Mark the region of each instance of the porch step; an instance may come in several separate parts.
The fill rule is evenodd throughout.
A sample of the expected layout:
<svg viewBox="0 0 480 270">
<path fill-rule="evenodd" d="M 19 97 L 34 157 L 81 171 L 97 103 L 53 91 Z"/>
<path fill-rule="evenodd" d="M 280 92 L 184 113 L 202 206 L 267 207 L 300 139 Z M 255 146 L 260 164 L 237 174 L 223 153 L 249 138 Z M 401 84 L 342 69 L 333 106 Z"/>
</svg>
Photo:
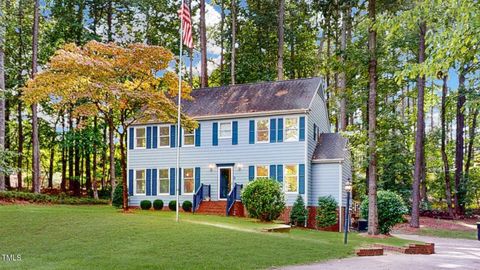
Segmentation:
<svg viewBox="0 0 480 270">
<path fill-rule="evenodd" d="M 197 213 L 204 214 L 219 215 L 224 216 L 226 215 L 226 210 L 227 202 L 225 201 L 203 201 L 200 205 L 199 209 L 195 212 Z M 243 205 L 241 202 L 235 202 L 235 204 L 232 208 L 230 214 L 230 215 L 244 217 L 245 213 Z"/>
</svg>

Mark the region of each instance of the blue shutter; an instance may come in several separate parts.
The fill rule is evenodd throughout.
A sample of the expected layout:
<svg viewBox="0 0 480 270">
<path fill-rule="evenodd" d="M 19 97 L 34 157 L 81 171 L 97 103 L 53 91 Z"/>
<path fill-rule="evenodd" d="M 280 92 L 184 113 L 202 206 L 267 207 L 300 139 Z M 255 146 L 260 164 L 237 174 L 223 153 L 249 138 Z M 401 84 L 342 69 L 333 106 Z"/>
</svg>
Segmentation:
<svg viewBox="0 0 480 270">
<path fill-rule="evenodd" d="M 170 147 L 174 148 L 176 145 L 176 127 L 175 125 L 171 125 L 170 130 Z"/>
<path fill-rule="evenodd" d="M 195 146 L 197 147 L 201 146 L 201 125 L 199 124 L 197 129 L 195 131 Z"/>
<path fill-rule="evenodd" d="M 133 196 L 134 181 L 133 177 L 134 179 L 134 171 L 130 169 L 129 171 L 129 175 L 128 182 L 129 180 L 128 190 L 129 196 Z"/>
<path fill-rule="evenodd" d="M 270 143 L 275 143 L 277 138 L 276 129 L 276 121 L 277 123 L 276 119 L 272 118 L 271 120 L 270 118 Z"/>
<path fill-rule="evenodd" d="M 179 168 L 178 177 L 179 175 L 178 180 L 178 194 L 181 195 L 182 191 L 182 176 L 183 178 L 182 168 Z"/>
<path fill-rule="evenodd" d="M 283 118 L 278 118 L 277 121 L 278 121 L 277 136 L 277 141 L 279 142 L 283 142 Z"/>
<path fill-rule="evenodd" d="M 271 179 L 275 179 L 277 178 L 276 175 L 276 165 L 270 165 L 270 171 L 269 169 L 270 177 Z"/>
<path fill-rule="evenodd" d="M 147 126 L 146 131 L 146 148 L 148 149 L 152 148 L 152 138 L 151 134 L 152 132 L 152 128 L 151 126 Z"/>
<path fill-rule="evenodd" d="M 249 166 L 249 174 L 248 178 L 249 176 L 249 181 L 250 181 L 254 180 L 255 176 L 255 167 L 253 166 Z"/>
<path fill-rule="evenodd" d="M 158 128 L 157 126 L 153 126 L 152 129 L 152 148 L 157 148 L 158 146 Z"/>
<path fill-rule="evenodd" d="M 170 168 L 170 195 L 175 195 L 175 183 L 176 175 L 175 173 L 176 169 L 174 168 Z"/>
<path fill-rule="evenodd" d="M 212 128 L 213 129 L 212 134 L 212 144 L 213 146 L 217 146 L 218 144 L 218 123 L 216 122 L 214 122 Z"/>
<path fill-rule="evenodd" d="M 299 164 L 299 193 L 301 194 L 305 194 L 305 164 Z"/>
<path fill-rule="evenodd" d="M 255 120 L 250 120 L 249 123 L 249 144 L 254 144 L 255 142 Z"/>
<path fill-rule="evenodd" d="M 317 127 L 315 123 L 313 125 L 313 130 L 314 128 L 313 133 L 313 140 L 316 141 L 317 139 Z"/>
<path fill-rule="evenodd" d="M 146 172 L 146 196 L 151 196 L 151 169 L 147 169 Z"/>
<path fill-rule="evenodd" d="M 158 195 L 157 194 L 157 186 L 158 180 L 157 173 L 157 169 L 152 169 L 152 178 L 151 176 L 152 187 L 151 194 L 154 196 Z"/>
<path fill-rule="evenodd" d="M 134 147 L 134 128 L 132 127 L 133 128 L 129 128 L 129 149 L 133 149 Z"/>
<path fill-rule="evenodd" d="M 300 120 L 299 137 L 299 141 L 304 141 L 305 139 L 305 117 L 303 116 L 298 120 Z"/>
<path fill-rule="evenodd" d="M 195 170 L 195 182 L 194 191 L 195 193 L 200 186 L 201 172 L 201 171 L 200 167 L 196 167 Z"/>
<path fill-rule="evenodd" d="M 238 143 L 238 121 L 233 121 L 232 124 L 232 145 L 237 145 Z"/>
<path fill-rule="evenodd" d="M 283 183 L 283 165 L 277 165 L 277 180 L 279 183 Z"/>
<path fill-rule="evenodd" d="M 183 136 L 183 131 L 184 133 L 183 128 L 180 128 L 180 132 L 179 135 L 180 133 L 179 137 L 180 137 L 179 144 L 180 148 L 182 146 Z"/>
</svg>

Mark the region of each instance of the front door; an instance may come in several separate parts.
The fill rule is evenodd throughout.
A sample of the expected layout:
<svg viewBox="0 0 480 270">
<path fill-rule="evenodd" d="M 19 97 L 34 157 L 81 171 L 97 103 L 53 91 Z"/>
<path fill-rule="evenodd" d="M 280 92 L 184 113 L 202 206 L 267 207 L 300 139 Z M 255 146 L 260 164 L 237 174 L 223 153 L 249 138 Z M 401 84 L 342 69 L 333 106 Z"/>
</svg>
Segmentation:
<svg viewBox="0 0 480 270">
<path fill-rule="evenodd" d="M 220 167 L 219 170 L 219 198 L 222 199 L 226 199 L 228 195 L 232 188 L 232 177 L 233 179 L 232 172 L 233 171 L 232 167 Z"/>
</svg>

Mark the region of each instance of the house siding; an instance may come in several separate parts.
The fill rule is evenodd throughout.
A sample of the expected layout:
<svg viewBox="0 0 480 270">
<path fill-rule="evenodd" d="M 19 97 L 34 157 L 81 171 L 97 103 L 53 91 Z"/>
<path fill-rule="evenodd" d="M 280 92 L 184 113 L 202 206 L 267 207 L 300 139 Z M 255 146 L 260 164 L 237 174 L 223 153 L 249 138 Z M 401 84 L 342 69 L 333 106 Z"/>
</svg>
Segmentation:
<svg viewBox="0 0 480 270">
<path fill-rule="evenodd" d="M 347 196 L 345 189 L 345 185 L 348 180 L 352 181 L 352 177 L 351 158 L 350 152 L 348 149 L 345 153 L 344 161 L 342 163 L 342 197 L 343 205 L 346 206 L 346 202 Z"/>
<path fill-rule="evenodd" d="M 305 156 L 306 150 L 304 141 L 288 142 L 262 143 L 249 144 L 249 120 L 270 118 L 275 119 L 288 116 L 305 116 L 298 113 L 298 115 L 291 115 L 251 118 L 245 118 L 216 121 L 198 121 L 201 125 L 201 142 L 199 147 L 181 147 L 181 168 L 200 168 L 200 183 L 211 185 L 211 194 L 212 200 L 218 200 L 218 167 L 210 171 L 209 164 L 242 164 L 244 168 L 233 167 L 233 182 L 240 184 L 248 185 L 248 167 L 254 165 L 273 165 L 296 164 L 305 164 L 307 170 L 309 162 Z M 128 151 L 128 168 L 133 170 L 144 169 L 176 168 L 176 148 L 169 148 L 143 149 L 133 149 Z M 232 138 L 222 139 L 218 137 L 218 145 L 213 146 L 213 124 L 232 120 L 238 121 L 238 145 L 232 145 Z M 137 206 L 141 200 L 147 200 L 161 199 L 166 203 L 175 199 L 175 195 L 160 195 L 154 196 L 134 195 L 129 198 L 130 205 Z M 287 205 L 292 205 L 298 194 L 286 194 Z M 192 195 L 185 195 L 182 190 L 180 197 L 180 202 L 193 199 Z M 306 171 L 306 177 L 310 175 Z"/>
<path fill-rule="evenodd" d="M 308 205 L 312 206 L 316 206 L 318 203 L 318 198 L 321 196 L 326 196 L 331 195 L 336 201 L 338 203 L 340 202 L 339 185 L 340 174 L 342 163 L 313 163 L 312 166 L 312 177 L 315 181 L 312 181 L 309 199 Z"/>
</svg>

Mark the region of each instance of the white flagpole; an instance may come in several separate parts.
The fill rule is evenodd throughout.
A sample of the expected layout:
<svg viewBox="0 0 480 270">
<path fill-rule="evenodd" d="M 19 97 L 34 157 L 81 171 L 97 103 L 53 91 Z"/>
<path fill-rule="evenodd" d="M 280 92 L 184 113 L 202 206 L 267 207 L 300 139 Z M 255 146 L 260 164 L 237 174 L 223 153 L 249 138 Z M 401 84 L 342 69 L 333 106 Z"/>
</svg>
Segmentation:
<svg viewBox="0 0 480 270">
<path fill-rule="evenodd" d="M 179 207 L 180 201 L 179 203 L 180 183 L 181 176 L 180 167 L 180 147 L 181 137 L 180 139 L 181 131 L 181 100 L 182 78 L 182 65 L 183 43 L 183 31 L 182 27 L 183 23 L 183 11 L 180 17 L 181 21 L 180 26 L 180 47 L 178 71 L 178 79 L 179 79 L 178 83 L 179 87 L 178 92 L 177 117 L 177 127 L 176 158 L 176 216 L 176 222 L 179 222 Z M 181 5 L 181 10 L 183 10 L 184 1 L 182 0 Z"/>
</svg>

